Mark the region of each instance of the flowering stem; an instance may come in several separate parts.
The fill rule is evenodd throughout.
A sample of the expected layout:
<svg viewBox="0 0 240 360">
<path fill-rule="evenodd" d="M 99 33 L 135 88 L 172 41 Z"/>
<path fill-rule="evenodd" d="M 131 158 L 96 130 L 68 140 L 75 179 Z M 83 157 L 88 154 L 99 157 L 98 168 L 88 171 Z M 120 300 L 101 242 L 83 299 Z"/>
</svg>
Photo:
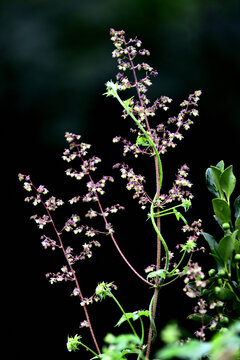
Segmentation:
<svg viewBox="0 0 240 360">
<path fill-rule="evenodd" d="M 162 167 L 162 163 L 156 146 L 152 138 L 133 114 L 130 110 L 129 106 L 125 104 L 119 96 L 117 92 L 117 85 L 113 83 L 111 83 L 111 93 L 119 102 L 126 111 L 131 118 L 132 118 L 144 135 L 148 141 L 153 150 L 157 160 L 159 175 L 158 174 L 159 185 L 158 183 L 159 188 L 159 192 L 160 192 L 162 185 L 163 174 Z M 109 82 L 108 85 L 110 86 Z"/>
<path fill-rule="evenodd" d="M 84 300 L 79 283 L 74 270 L 69 260 L 64 247 L 63 244 L 60 234 L 57 229 L 55 225 L 54 221 L 49 210 L 44 202 L 40 196 L 41 203 L 45 209 L 47 213 L 53 228 L 59 241 L 60 247 L 62 249 L 63 253 L 68 265 L 74 279 L 76 286 L 77 287 L 79 296 L 82 302 Z M 98 354 L 102 354 L 99 347 L 93 330 L 88 312 L 85 304 L 84 303 L 83 307 L 86 318 L 89 328 L 93 341 L 97 350 Z M 37 189 L 34 185 L 30 179 L 30 181 L 32 186 L 39 195 L 40 195 Z"/>
<path fill-rule="evenodd" d="M 174 273 L 176 269 L 178 269 L 183 260 L 184 260 L 187 250 L 185 250 L 179 262 L 174 268 L 171 272 L 168 273 L 168 276 L 174 276 L 175 274 Z"/>
<path fill-rule="evenodd" d="M 112 232 L 109 233 L 114 244 L 117 250 L 122 258 L 134 273 L 143 281 L 149 285 L 152 286 L 152 283 L 151 283 L 138 273 L 135 269 L 129 262 L 121 250 Z M 98 206 L 105 223 L 105 227 L 108 228 L 109 228 L 109 224 L 106 218 L 106 216 L 103 210 L 98 194 L 96 193 L 95 195 L 97 200 Z M 76 141 L 75 144 L 75 145 L 77 149 L 79 158 L 83 161 L 79 148 L 79 146 Z M 90 173 L 88 171 L 88 176 L 91 183 L 95 183 L 94 182 Z"/>
<path fill-rule="evenodd" d="M 109 83 L 107 84 L 111 86 L 110 94 L 114 96 L 119 102 L 133 120 L 144 135 L 148 141 L 154 152 L 155 162 L 156 183 L 157 191 L 151 206 L 151 218 L 153 226 L 157 234 L 157 250 L 156 269 L 158 270 L 160 269 L 161 247 L 161 241 L 165 249 L 166 255 L 166 260 L 165 269 L 167 269 L 169 264 L 169 253 L 168 248 L 160 232 L 160 218 L 157 218 L 157 224 L 155 221 L 153 211 L 153 204 L 159 200 L 160 193 L 162 185 L 163 175 L 162 164 L 158 150 L 152 138 L 133 114 L 130 109 L 127 103 L 123 101 L 119 96 L 117 92 L 117 84 Z M 153 303 L 151 315 L 152 320 L 150 324 L 149 330 L 147 350 L 146 355 L 147 360 L 149 357 L 152 340 L 153 325 L 156 312 L 157 302 L 159 289 L 158 288 L 158 277 L 156 280 L 156 287 L 154 291 L 153 299 Z"/>
</svg>

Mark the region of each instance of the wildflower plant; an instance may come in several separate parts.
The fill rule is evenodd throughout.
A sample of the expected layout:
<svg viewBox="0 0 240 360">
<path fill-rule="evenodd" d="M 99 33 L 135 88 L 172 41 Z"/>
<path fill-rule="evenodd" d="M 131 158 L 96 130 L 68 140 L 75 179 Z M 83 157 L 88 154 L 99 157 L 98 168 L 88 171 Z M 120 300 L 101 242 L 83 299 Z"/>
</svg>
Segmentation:
<svg viewBox="0 0 240 360">
<path fill-rule="evenodd" d="M 125 209 L 120 203 L 106 206 L 103 197 L 107 188 L 115 179 L 108 175 L 98 177 L 98 166 L 101 161 L 99 157 L 90 154 L 91 145 L 81 141 L 81 136 L 68 132 L 64 135 L 69 146 L 64 150 L 62 158 L 70 165 L 66 170 L 67 176 L 85 183 L 86 191 L 71 198 L 68 203 L 73 206 L 77 203 L 80 209 L 82 203 L 89 204 L 89 209 L 82 215 L 74 213 L 60 226 L 57 222 L 56 210 L 65 205 L 63 201 L 54 196 L 42 185 L 36 185 L 29 175 L 19 174 L 19 180 L 23 181 L 23 187 L 30 194 L 24 199 L 40 210 L 31 217 L 40 230 L 47 231 L 47 227 L 52 227 L 54 238 L 47 233 L 41 235 L 41 243 L 45 249 L 62 251 L 64 263 L 58 272 L 45 274 L 51 284 L 69 281 L 73 283 L 71 296 L 78 296 L 85 316 L 80 327 L 88 327 L 94 344 L 94 349 L 82 343 L 80 335 L 68 338 L 67 347 L 69 351 L 76 351 L 80 345 L 89 350 L 98 359 L 126 359 L 129 354 L 136 354 L 136 359 L 149 359 L 151 347 L 157 332 L 155 322 L 159 290 L 187 273 L 188 278 L 198 281 L 198 286 L 204 287 L 204 277 L 198 265 L 192 261 L 192 254 L 199 250 L 197 240 L 201 233 L 201 220 L 188 221 L 186 213 L 191 206 L 193 197 L 191 190 L 192 185 L 188 178 L 189 169 L 186 164 L 181 164 L 176 172 L 176 176 L 166 193 L 162 191 L 164 176 L 162 158 L 168 150 L 176 147 L 178 142 L 184 138 L 183 132 L 189 129 L 198 114 L 198 102 L 201 94 L 199 90 L 189 95 L 187 99 L 181 102 L 179 113 L 175 116 L 168 117 L 164 114 L 168 111 L 172 99 L 164 95 L 152 102 L 148 96 L 148 91 L 157 72 L 144 59 L 151 53 L 142 47 L 142 42 L 137 38 L 127 40 L 124 32 L 111 29 L 110 34 L 114 47 L 112 55 L 117 61 L 118 72 L 115 81 L 110 80 L 106 84 L 105 96 L 114 98 L 122 107 L 122 121 L 129 122 L 129 139 L 116 134 L 112 143 L 122 143 L 124 160 L 127 156 L 134 159 L 144 157 L 153 165 L 153 174 L 138 174 L 127 161 L 115 163 L 112 168 L 119 170 L 121 178 L 126 181 L 126 188 L 138 202 L 139 206 L 146 214 L 146 220 L 152 224 L 152 240 L 156 245 L 155 263 L 140 271 L 129 262 L 125 253 L 119 246 L 118 235 L 109 219 L 114 214 Z M 152 291 L 151 300 L 147 309 L 126 312 L 113 293 L 117 288 L 115 284 L 102 282 L 96 285 L 95 293 L 89 297 L 85 296 L 80 283 L 81 275 L 81 261 L 91 258 L 97 247 L 101 246 L 102 236 L 108 236 L 114 244 L 117 251 L 129 268 L 146 287 Z M 95 335 L 88 305 L 94 302 L 103 301 L 107 296 L 114 300 L 122 315 L 116 326 L 128 324 L 130 332 L 124 346 L 120 345 L 119 338 L 109 334 L 105 341 L 112 345 L 111 349 L 105 347 L 101 350 Z M 161 229 L 161 222 L 167 216 L 171 216 L 179 222 L 186 241 L 174 249 Z M 78 238 L 83 250 L 78 253 L 65 237 L 67 232 Z M 147 317 L 149 321 L 147 332 L 141 317 Z M 139 321 L 141 330 L 137 331 L 132 322 Z M 191 292 L 186 280 L 186 292 Z M 155 183 L 154 188 L 147 184 Z M 96 218 L 100 220 L 95 227 Z"/>
</svg>

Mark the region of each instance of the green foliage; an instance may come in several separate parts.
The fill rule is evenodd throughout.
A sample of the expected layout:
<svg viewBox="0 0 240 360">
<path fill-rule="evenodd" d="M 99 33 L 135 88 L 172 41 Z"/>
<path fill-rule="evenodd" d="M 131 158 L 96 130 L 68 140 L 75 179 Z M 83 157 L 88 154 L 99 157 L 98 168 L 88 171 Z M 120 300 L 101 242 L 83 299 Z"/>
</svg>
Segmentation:
<svg viewBox="0 0 240 360">
<path fill-rule="evenodd" d="M 175 358 L 190 360 L 198 360 L 209 353 L 211 346 L 209 343 L 201 342 L 197 340 L 192 340 L 192 341 L 183 345 L 176 344 L 168 346 L 167 346 L 161 350 L 156 354 L 156 358 L 160 360 L 171 359 L 177 359 Z"/>
<path fill-rule="evenodd" d="M 180 338 L 181 334 L 181 332 L 177 324 L 175 323 L 170 323 L 161 331 L 160 336 L 162 341 L 167 344 L 173 344 L 177 342 Z"/>
<path fill-rule="evenodd" d="M 167 278 L 166 277 L 166 271 L 164 269 L 160 269 L 160 270 L 150 272 L 147 276 L 147 280 L 148 279 L 156 277 L 159 277 L 163 279 Z"/>
<path fill-rule="evenodd" d="M 209 358 L 212 360 L 219 360 L 223 359 L 234 360 L 238 360 L 240 356 L 240 323 L 239 321 L 232 324 L 229 328 L 224 330 L 213 336 L 211 340 L 207 342 L 204 342 L 196 340 L 190 340 L 184 343 L 179 344 L 175 343 L 170 343 L 170 344 L 166 341 L 167 345 L 156 353 L 155 358 L 159 360 L 172 359 L 176 359 L 197 360 Z M 176 332 L 176 328 L 168 328 L 167 331 L 171 330 L 174 334 Z"/>
<path fill-rule="evenodd" d="M 135 354 L 140 355 L 142 351 L 140 348 L 140 341 L 138 337 L 132 334 L 122 334 L 118 336 L 114 336 L 114 335 L 110 333 L 108 334 L 107 334 L 104 340 L 107 345 L 103 346 L 102 353 L 102 354 L 91 359 L 96 359 L 98 358 L 106 360 L 118 360 L 127 359 L 126 355 Z M 140 356 L 139 359 L 141 358 Z"/>
<path fill-rule="evenodd" d="M 119 321 L 117 322 L 116 326 L 119 326 L 124 322 L 130 319 L 133 319 L 131 320 L 135 321 L 141 317 L 142 316 L 150 317 L 149 316 L 149 311 L 147 310 L 138 310 L 140 311 L 131 312 L 127 313 L 121 317 Z"/>
<path fill-rule="evenodd" d="M 229 223 L 231 219 L 231 211 L 230 207 L 226 201 L 222 199 L 218 198 L 216 198 L 212 200 L 213 209 L 215 214 L 215 215 L 217 218 L 222 224 Z"/>
<path fill-rule="evenodd" d="M 233 173 L 233 169 L 232 165 L 224 169 L 224 163 L 225 162 L 221 161 L 215 166 L 211 166 L 207 169 L 206 174 L 206 178 L 207 184 L 209 191 L 213 193 L 213 195 L 217 197 L 227 201 L 229 204 L 229 200 L 231 195 L 234 190 L 236 183 L 236 178 L 234 174 Z"/>
<path fill-rule="evenodd" d="M 212 255 L 216 262 L 216 270 L 212 269 L 209 273 L 208 285 L 203 291 L 201 295 L 206 299 L 213 302 L 218 300 L 223 301 L 222 318 L 227 318 L 236 319 L 240 317 L 240 271 L 239 267 L 240 249 L 240 196 L 237 197 L 232 205 L 230 201 L 230 197 L 235 189 L 236 179 L 231 166 L 224 169 L 224 162 L 220 161 L 216 166 L 212 166 L 206 170 L 206 176 L 207 186 L 209 190 L 215 197 L 212 201 L 214 216 L 223 232 L 222 238 L 218 241 L 211 235 L 205 232 L 202 234 L 210 247 Z M 224 321 L 218 321 L 217 327 L 223 327 Z M 206 319 L 209 324 L 212 319 Z"/>
<path fill-rule="evenodd" d="M 137 137 L 136 144 L 138 146 L 142 145 L 141 146 L 149 147 L 151 145 L 146 137 L 140 135 Z"/>
</svg>

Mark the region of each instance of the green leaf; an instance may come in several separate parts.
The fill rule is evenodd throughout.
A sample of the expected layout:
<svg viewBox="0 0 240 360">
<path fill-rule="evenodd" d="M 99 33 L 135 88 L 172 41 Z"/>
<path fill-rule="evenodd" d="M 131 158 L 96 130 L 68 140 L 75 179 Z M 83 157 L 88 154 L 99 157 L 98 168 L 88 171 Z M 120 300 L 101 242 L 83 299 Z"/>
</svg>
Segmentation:
<svg viewBox="0 0 240 360">
<path fill-rule="evenodd" d="M 222 197 L 222 192 L 220 184 L 220 180 L 222 172 L 221 171 L 218 167 L 212 166 L 210 167 L 212 171 L 212 177 L 215 185 L 217 189 L 217 190 Z"/>
<path fill-rule="evenodd" d="M 221 174 L 224 170 L 224 162 L 222 159 L 216 166 L 221 172 Z"/>
<path fill-rule="evenodd" d="M 147 138 L 144 136 L 139 135 L 137 138 L 136 143 L 137 146 L 141 145 L 144 146 L 150 146 L 150 144 Z"/>
<path fill-rule="evenodd" d="M 234 247 L 234 243 L 233 239 L 231 235 L 225 235 L 220 241 L 218 245 L 218 252 L 220 256 L 224 262 L 225 266 L 230 259 L 231 261 L 232 254 Z"/>
<path fill-rule="evenodd" d="M 142 311 L 129 312 L 131 313 L 126 313 L 126 316 L 124 315 L 123 314 L 121 318 L 120 318 L 118 322 L 115 326 L 119 326 L 124 322 L 130 319 L 133 319 L 131 320 L 135 321 L 140 318 L 138 317 L 145 316 L 149 317 L 149 311 L 147 310 L 140 310 Z"/>
<path fill-rule="evenodd" d="M 164 269 L 160 269 L 160 270 L 150 272 L 147 277 L 147 279 L 156 277 L 158 276 L 164 279 L 166 278 L 166 271 Z"/>
<path fill-rule="evenodd" d="M 161 332 L 160 336 L 162 341 L 167 344 L 171 344 L 175 343 L 179 340 L 181 336 L 181 332 L 177 324 L 176 322 L 167 324 Z"/>
<path fill-rule="evenodd" d="M 221 288 L 219 292 L 216 295 L 216 297 L 220 300 L 224 301 L 228 300 L 232 300 L 234 297 L 234 295 L 230 289 L 226 288 Z"/>
<path fill-rule="evenodd" d="M 230 207 L 226 201 L 222 199 L 216 198 L 212 200 L 213 209 L 216 216 L 221 222 L 222 223 L 227 223 L 231 221 L 231 211 Z"/>
<path fill-rule="evenodd" d="M 206 171 L 205 175 L 207 187 L 210 192 L 216 197 L 220 197 L 220 194 L 215 183 L 213 179 L 213 175 L 211 167 L 210 169 L 209 167 Z"/>
<path fill-rule="evenodd" d="M 239 217 L 236 219 L 235 224 L 235 229 L 239 231 L 238 232 L 237 236 L 240 240 L 240 214 Z"/>
<path fill-rule="evenodd" d="M 224 171 L 221 175 L 220 180 L 220 184 L 221 188 L 224 192 L 225 193 L 228 201 L 235 187 L 236 183 L 236 178 L 234 174 L 232 169 L 233 167 L 232 165 L 230 166 L 224 170 Z"/>
<path fill-rule="evenodd" d="M 124 101 L 124 104 L 126 108 L 132 109 L 132 106 L 129 106 L 131 101 L 134 97 L 133 95 L 132 97 Z"/>
<path fill-rule="evenodd" d="M 175 215 L 178 222 L 181 218 L 182 220 L 185 224 L 186 225 L 188 225 L 188 223 L 184 216 L 178 211 L 177 211 L 174 207 L 173 212 Z"/>
<path fill-rule="evenodd" d="M 211 250 L 216 252 L 217 250 L 218 244 L 214 237 L 211 235 L 205 232 L 203 232 L 203 235 L 205 239 L 208 243 L 211 249 Z"/>
<path fill-rule="evenodd" d="M 196 313 L 192 314 L 186 317 L 189 319 L 197 322 L 203 323 L 205 325 L 209 325 L 214 318 L 211 316 L 203 314 L 205 315 L 203 315 L 199 313 Z"/>
<path fill-rule="evenodd" d="M 192 340 L 192 341 L 182 344 L 176 344 L 168 346 L 157 352 L 155 357 L 163 360 L 177 358 L 189 360 L 198 360 L 209 353 L 212 347 L 211 343 L 198 341 L 199 340 Z"/>
<path fill-rule="evenodd" d="M 240 235 L 239 237 L 240 233 L 240 217 L 237 219 L 239 220 L 239 224 L 237 224 L 238 226 L 239 227 L 238 229 L 236 225 L 235 227 L 237 229 L 233 232 L 232 237 L 234 246 L 235 254 L 240 253 Z M 235 222 L 237 223 L 237 221 Z"/>
<path fill-rule="evenodd" d="M 234 214 L 235 218 L 237 219 L 240 215 L 240 194 L 235 200 L 233 205 L 235 213 Z"/>
</svg>

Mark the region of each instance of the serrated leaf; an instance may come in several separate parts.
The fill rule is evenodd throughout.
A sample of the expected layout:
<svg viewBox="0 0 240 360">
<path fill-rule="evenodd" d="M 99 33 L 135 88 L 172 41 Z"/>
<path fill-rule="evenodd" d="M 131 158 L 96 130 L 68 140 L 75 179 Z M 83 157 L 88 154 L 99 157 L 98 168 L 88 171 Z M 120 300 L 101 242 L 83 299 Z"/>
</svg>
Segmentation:
<svg viewBox="0 0 240 360">
<path fill-rule="evenodd" d="M 231 211 L 230 207 L 226 201 L 222 199 L 216 198 L 212 200 L 213 209 L 216 216 L 221 222 L 222 223 L 226 223 L 231 221 Z"/>
<path fill-rule="evenodd" d="M 233 239 L 231 235 L 225 235 L 220 241 L 218 245 L 218 252 L 224 263 L 226 267 L 227 262 L 231 259 L 234 247 L 234 244 Z"/>
<path fill-rule="evenodd" d="M 235 213 L 234 214 L 235 218 L 237 219 L 240 215 L 240 194 L 235 200 L 233 205 Z"/>
<path fill-rule="evenodd" d="M 236 178 L 234 174 L 232 169 L 233 167 L 232 165 L 230 166 L 224 170 L 224 171 L 221 175 L 220 180 L 220 184 L 221 188 L 224 192 L 225 193 L 228 201 L 235 187 L 236 183 Z"/>
</svg>

